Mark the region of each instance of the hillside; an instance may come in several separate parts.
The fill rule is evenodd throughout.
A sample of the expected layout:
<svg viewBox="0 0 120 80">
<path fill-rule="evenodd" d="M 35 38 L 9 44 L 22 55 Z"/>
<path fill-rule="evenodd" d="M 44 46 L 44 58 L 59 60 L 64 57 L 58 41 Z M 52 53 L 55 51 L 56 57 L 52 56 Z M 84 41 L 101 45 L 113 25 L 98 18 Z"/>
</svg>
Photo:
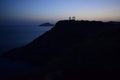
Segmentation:
<svg viewBox="0 0 120 80">
<path fill-rule="evenodd" d="M 2 56 L 10 59 L 13 61 L 21 60 L 26 62 L 34 66 L 36 66 L 40 68 L 36 71 L 32 71 L 34 72 L 30 74 L 32 75 L 33 74 L 40 78 L 47 78 L 47 77 L 59 79 L 62 78 L 71 79 L 78 78 L 85 76 L 93 76 L 92 73 L 98 75 L 96 76 L 106 75 L 106 73 L 112 74 L 114 71 L 117 75 L 117 72 L 120 72 L 120 54 L 119 56 L 120 50 L 120 46 L 119 48 L 120 42 L 120 24 L 115 24 L 111 22 L 90 21 L 76 21 L 72 20 L 68 21 L 69 20 L 63 20 L 65 21 L 60 21 L 56 23 L 55 27 L 54 27 L 49 31 L 39 37 L 29 44 L 23 47 L 15 49 L 6 53 Z"/>
</svg>

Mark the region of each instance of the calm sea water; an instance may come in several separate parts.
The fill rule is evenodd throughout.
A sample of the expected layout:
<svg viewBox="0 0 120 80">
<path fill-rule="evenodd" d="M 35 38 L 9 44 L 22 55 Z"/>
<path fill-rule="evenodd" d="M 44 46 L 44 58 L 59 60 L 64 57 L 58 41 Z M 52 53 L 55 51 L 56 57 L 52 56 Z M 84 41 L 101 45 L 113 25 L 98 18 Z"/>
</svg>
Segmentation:
<svg viewBox="0 0 120 80">
<path fill-rule="evenodd" d="M 41 26 L 26 25 L 25 26 L 19 25 L 15 26 L 16 25 L 12 26 L 0 26 L 0 54 L 1 54 L 12 49 L 23 46 L 29 43 L 35 39 L 36 38 L 45 33 L 45 32 L 49 30 L 54 26 L 49 27 L 51 26 L 47 27 L 43 27 L 45 26 L 39 27 Z"/>
</svg>

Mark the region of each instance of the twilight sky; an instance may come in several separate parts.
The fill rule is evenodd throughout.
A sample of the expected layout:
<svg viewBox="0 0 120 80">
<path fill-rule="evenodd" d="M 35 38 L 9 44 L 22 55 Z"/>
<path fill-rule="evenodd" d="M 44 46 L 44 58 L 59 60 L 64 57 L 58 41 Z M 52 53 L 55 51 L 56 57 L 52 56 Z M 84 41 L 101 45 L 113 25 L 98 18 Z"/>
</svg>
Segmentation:
<svg viewBox="0 0 120 80">
<path fill-rule="evenodd" d="M 69 16 L 74 16 L 78 19 L 89 20 L 94 20 L 111 21 L 120 21 L 120 0 L 0 0 L 0 20 L 2 21 L 19 22 L 37 23 L 42 22 L 55 22 L 62 19 L 68 19 Z"/>
</svg>

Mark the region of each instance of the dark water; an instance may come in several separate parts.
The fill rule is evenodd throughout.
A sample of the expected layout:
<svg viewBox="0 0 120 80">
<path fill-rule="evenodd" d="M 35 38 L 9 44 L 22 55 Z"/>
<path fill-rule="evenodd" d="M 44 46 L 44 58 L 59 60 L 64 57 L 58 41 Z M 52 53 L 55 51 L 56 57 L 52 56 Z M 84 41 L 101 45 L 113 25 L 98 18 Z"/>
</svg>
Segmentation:
<svg viewBox="0 0 120 80">
<path fill-rule="evenodd" d="M 23 25 L 18 26 L 20 25 L 16 26 L 15 25 L 13 26 L 0 26 L 0 54 L 2 54 L 2 53 L 10 50 L 15 48 L 23 46 L 29 43 L 33 40 L 41 35 L 52 28 L 53 27 L 43 27 L 45 26 L 42 27 L 30 25 L 22 26 Z"/>
<path fill-rule="evenodd" d="M 0 54 L 2 54 L 2 53 L 10 50 L 15 48 L 23 46 L 29 43 L 36 38 L 43 34 L 47 31 L 51 29 L 53 27 L 44 27 L 43 25 L 43 27 L 28 25 L 30 26 L 26 25 L 28 26 L 0 26 Z M 0 79 L 5 78 L 9 75 L 12 76 L 16 75 L 17 73 L 28 74 L 33 70 L 33 66 L 28 64 L 28 63 L 21 61 L 14 61 L 14 62 L 6 58 L 4 58 L 0 57 Z"/>
</svg>

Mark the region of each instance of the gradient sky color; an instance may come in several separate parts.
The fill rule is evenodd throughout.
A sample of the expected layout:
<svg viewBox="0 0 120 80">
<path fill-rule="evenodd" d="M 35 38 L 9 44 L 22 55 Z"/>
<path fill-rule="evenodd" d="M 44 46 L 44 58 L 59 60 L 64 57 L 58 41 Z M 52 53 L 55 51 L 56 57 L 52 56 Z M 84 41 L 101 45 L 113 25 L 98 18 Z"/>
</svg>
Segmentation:
<svg viewBox="0 0 120 80">
<path fill-rule="evenodd" d="M 19 21 L 33 22 L 55 22 L 62 19 L 68 19 L 69 16 L 75 16 L 77 19 L 82 20 L 80 19 L 87 20 L 94 20 L 111 21 L 120 21 L 120 0 L 0 0 L 0 18 L 1 20 L 12 21 Z"/>
</svg>

